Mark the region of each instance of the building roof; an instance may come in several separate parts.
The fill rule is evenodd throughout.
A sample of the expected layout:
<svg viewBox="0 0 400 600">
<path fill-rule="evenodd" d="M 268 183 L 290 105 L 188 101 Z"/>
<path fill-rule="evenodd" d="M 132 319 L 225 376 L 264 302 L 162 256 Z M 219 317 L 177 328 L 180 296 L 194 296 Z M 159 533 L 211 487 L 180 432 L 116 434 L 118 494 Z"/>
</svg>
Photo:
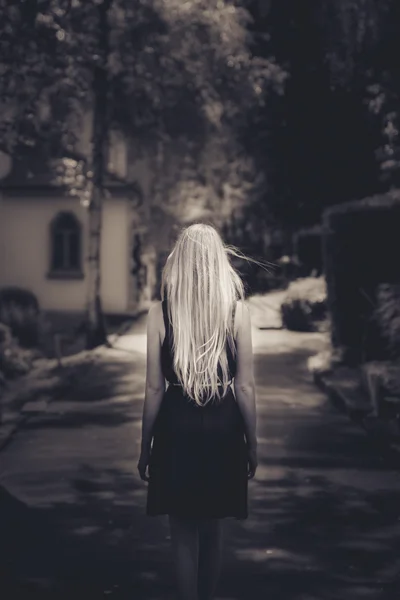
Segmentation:
<svg viewBox="0 0 400 600">
<path fill-rule="evenodd" d="M 70 154 L 66 156 L 50 159 L 46 153 L 35 148 L 19 149 L 12 161 L 11 171 L 0 181 L 0 190 L 12 196 L 39 196 L 70 195 L 68 185 L 60 181 L 57 175 L 58 167 L 62 170 L 65 159 L 72 165 L 74 161 L 83 165 L 83 169 L 86 169 L 86 159 L 78 154 Z M 107 171 L 105 175 L 105 189 L 114 197 L 127 196 L 141 201 L 142 193 L 139 184 L 135 181 L 131 182 L 121 178 L 113 172 Z"/>
</svg>

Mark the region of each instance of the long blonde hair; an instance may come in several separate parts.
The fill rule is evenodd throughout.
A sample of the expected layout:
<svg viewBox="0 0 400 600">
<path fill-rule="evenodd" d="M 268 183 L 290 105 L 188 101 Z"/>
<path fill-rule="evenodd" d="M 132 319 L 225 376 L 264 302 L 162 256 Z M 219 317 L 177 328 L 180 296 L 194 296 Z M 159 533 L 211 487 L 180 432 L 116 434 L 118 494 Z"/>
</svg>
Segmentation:
<svg viewBox="0 0 400 600">
<path fill-rule="evenodd" d="M 236 300 L 244 300 L 244 288 L 241 278 L 229 262 L 228 254 L 240 255 L 233 246 L 225 245 L 216 229 L 210 225 L 196 223 L 185 228 L 181 231 L 173 249 L 167 260 L 162 272 L 161 285 L 161 297 L 163 301 L 167 295 L 168 318 L 173 327 L 173 366 L 185 393 L 200 406 L 206 405 L 213 396 L 220 399 L 226 393 L 229 383 L 229 374 L 226 347 L 227 339 L 235 357 L 233 311 Z M 221 367 L 222 381 L 218 376 L 218 363 Z"/>
</svg>

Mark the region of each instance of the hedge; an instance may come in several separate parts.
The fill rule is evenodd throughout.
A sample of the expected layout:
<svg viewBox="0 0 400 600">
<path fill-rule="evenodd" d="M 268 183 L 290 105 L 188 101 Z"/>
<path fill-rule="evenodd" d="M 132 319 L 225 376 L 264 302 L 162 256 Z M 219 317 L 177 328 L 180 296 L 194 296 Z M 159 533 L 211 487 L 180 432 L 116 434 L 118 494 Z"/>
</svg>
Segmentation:
<svg viewBox="0 0 400 600">
<path fill-rule="evenodd" d="M 395 359 L 400 357 L 400 284 L 394 285 L 385 283 L 378 286 L 377 295 L 377 305 L 374 314 L 375 321 L 377 325 L 387 352 Z"/>
<path fill-rule="evenodd" d="M 323 213 L 323 250 L 324 268 L 327 280 L 328 302 L 332 323 L 332 341 L 334 346 L 346 348 L 349 362 L 358 363 L 368 360 L 380 360 L 388 358 L 388 350 L 384 343 L 374 316 L 379 286 L 383 284 L 395 285 L 400 283 L 400 190 L 395 190 L 385 194 L 331 207 Z"/>
</svg>

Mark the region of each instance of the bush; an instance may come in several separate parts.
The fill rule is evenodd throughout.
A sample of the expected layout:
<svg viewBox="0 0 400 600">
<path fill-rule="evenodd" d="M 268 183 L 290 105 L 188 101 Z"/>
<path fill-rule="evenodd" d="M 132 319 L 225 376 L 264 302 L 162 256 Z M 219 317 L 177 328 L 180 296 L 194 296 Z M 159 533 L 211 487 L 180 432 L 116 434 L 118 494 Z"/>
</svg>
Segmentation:
<svg viewBox="0 0 400 600">
<path fill-rule="evenodd" d="M 0 323 L 0 347 L 4 345 L 6 345 L 12 343 L 12 334 L 10 328 L 6 325 L 2 323 Z"/>
<path fill-rule="evenodd" d="M 373 316 L 378 287 L 381 283 L 400 284 L 400 275 L 397 257 L 400 256 L 400 190 L 394 190 L 386 194 L 331 207 L 323 213 L 323 247 L 324 267 L 328 291 L 328 302 L 332 321 L 332 342 L 334 346 L 346 348 L 349 361 L 354 364 L 359 364 L 365 361 L 389 358 L 387 349 L 382 345 Z"/>
<path fill-rule="evenodd" d="M 4 288 L 0 289 L 0 306 L 4 304 L 10 304 L 14 303 L 24 308 L 31 308 L 39 312 L 39 304 L 37 299 L 34 293 L 28 290 L 14 286 Z"/>
<path fill-rule="evenodd" d="M 10 327 L 12 336 L 16 337 L 20 345 L 28 348 L 33 347 L 38 345 L 40 336 L 41 320 L 39 305 L 37 299 L 33 293 L 28 290 L 15 287 L 10 287 L 0 290 L 0 322 Z"/>
<path fill-rule="evenodd" d="M 327 312 L 326 301 L 326 283 L 323 277 L 310 277 L 297 280 L 289 284 L 285 298 L 281 306 L 282 321 L 284 326 L 288 329 L 294 331 L 316 331 L 321 329 L 321 324 L 326 321 Z"/>
<path fill-rule="evenodd" d="M 28 372 L 31 368 L 34 357 L 34 353 L 28 350 L 20 348 L 16 340 L 12 337 L 10 328 L 5 325 L 0 323 L 0 374 L 6 378 L 14 378 Z"/>
<path fill-rule="evenodd" d="M 400 285 L 381 284 L 378 288 L 377 295 L 377 306 L 374 313 L 374 317 L 378 325 L 378 327 L 384 342 L 387 346 L 388 352 L 394 357 L 400 357 Z"/>
</svg>

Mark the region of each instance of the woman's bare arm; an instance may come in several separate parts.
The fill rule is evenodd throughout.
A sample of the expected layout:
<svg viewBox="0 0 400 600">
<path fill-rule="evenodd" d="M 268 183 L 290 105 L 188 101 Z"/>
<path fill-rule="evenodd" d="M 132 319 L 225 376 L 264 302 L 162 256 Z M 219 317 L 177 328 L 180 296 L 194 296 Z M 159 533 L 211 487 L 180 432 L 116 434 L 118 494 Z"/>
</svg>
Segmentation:
<svg viewBox="0 0 400 600">
<path fill-rule="evenodd" d="M 244 420 L 246 441 L 250 449 L 256 449 L 257 445 L 256 429 L 257 421 L 255 397 L 255 387 L 253 367 L 253 356 L 250 311 L 244 303 L 240 302 L 238 304 L 239 313 L 238 316 L 239 323 L 236 337 L 237 357 L 237 371 L 234 380 L 234 385 L 235 395 L 242 415 Z"/>
<path fill-rule="evenodd" d="M 161 368 L 161 347 L 159 329 L 161 305 L 152 305 L 149 311 L 147 321 L 147 358 L 146 377 L 145 396 L 143 409 L 142 426 L 142 440 L 141 444 L 142 450 L 150 450 L 153 433 L 154 424 L 160 408 L 162 399 L 165 391 L 165 380 Z"/>
</svg>

